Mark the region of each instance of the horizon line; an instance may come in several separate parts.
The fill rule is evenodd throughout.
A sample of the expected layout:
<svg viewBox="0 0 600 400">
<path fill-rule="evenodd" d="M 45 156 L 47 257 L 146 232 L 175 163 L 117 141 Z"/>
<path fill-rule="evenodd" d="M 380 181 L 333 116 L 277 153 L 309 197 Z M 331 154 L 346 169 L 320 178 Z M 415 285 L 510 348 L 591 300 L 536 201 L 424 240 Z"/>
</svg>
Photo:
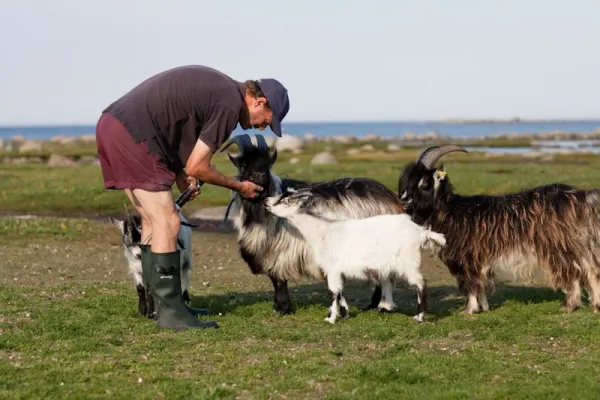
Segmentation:
<svg viewBox="0 0 600 400">
<path fill-rule="evenodd" d="M 289 124 L 384 124 L 407 123 L 446 123 L 450 124 L 455 123 L 519 123 L 542 122 L 600 122 L 600 117 L 567 118 L 554 117 L 556 118 L 522 118 L 518 117 L 506 118 L 473 118 L 450 117 L 446 118 L 416 119 L 402 119 L 394 120 L 390 119 L 372 120 L 367 119 L 363 120 L 307 120 L 301 121 L 297 120 L 282 122 L 282 126 Z M 33 128 L 40 127 L 95 126 L 97 122 L 91 122 L 89 123 L 60 123 L 6 124 L 0 123 L 0 128 Z"/>
</svg>

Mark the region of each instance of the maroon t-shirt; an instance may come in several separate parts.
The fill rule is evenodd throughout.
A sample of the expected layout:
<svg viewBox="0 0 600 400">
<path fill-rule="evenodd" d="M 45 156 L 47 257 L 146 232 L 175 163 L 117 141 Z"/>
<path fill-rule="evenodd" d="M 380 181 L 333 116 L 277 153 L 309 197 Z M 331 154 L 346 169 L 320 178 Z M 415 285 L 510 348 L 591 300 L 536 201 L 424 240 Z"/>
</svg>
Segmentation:
<svg viewBox="0 0 600 400">
<path fill-rule="evenodd" d="M 205 66 L 194 65 L 178 67 L 165 71 L 147 79 L 107 107 L 104 111 L 113 115 L 125 126 L 136 142 L 148 140 L 150 152 L 159 156 L 172 171 L 177 172 L 183 169 L 198 139 L 202 140 L 214 153 L 227 140 L 239 121 L 245 92 L 244 83 L 239 82 L 216 70 Z"/>
</svg>

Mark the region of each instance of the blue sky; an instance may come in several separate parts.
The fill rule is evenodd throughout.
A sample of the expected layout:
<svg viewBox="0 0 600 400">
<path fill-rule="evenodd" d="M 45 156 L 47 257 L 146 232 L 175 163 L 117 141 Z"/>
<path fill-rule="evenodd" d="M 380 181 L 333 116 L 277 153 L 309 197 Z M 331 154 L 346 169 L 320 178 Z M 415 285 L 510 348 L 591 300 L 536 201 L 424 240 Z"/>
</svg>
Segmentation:
<svg viewBox="0 0 600 400">
<path fill-rule="evenodd" d="M 122 0 L 30 0 L 4 2 L 0 18 L 0 124 L 95 123 L 103 107 L 144 79 L 167 68 L 187 64 L 205 64 L 219 69 L 237 79 L 273 77 L 281 80 L 289 89 L 291 108 L 286 121 L 407 120 L 449 118 L 600 118 L 600 1 L 515 0 L 491 1 L 386 1 L 328 0 L 278 1 Z"/>
</svg>

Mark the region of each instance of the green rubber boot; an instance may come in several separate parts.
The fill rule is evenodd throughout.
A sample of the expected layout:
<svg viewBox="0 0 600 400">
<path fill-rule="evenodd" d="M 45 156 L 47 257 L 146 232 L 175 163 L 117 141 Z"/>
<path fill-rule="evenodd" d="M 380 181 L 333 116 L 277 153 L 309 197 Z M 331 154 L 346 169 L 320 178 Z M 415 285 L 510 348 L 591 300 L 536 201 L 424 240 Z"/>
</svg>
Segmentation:
<svg viewBox="0 0 600 400">
<path fill-rule="evenodd" d="M 155 310 L 153 298 L 149 292 L 150 284 L 151 265 L 152 261 L 151 252 L 151 245 L 140 245 L 142 253 L 142 273 L 144 285 L 147 289 L 146 296 L 146 300 L 149 318 L 155 318 L 157 309 Z M 209 315 L 209 310 L 202 308 L 195 308 L 191 307 L 186 304 L 184 298 L 184 303 L 186 308 L 193 316 L 202 315 Z"/>
<path fill-rule="evenodd" d="M 194 317 L 189 311 L 184 303 L 181 290 L 180 269 L 180 250 L 167 253 L 154 253 L 150 251 L 151 262 L 150 285 L 152 294 L 158 309 L 156 318 L 158 327 L 176 330 L 211 328 L 219 328 L 218 324 L 213 321 L 202 321 Z"/>
<path fill-rule="evenodd" d="M 152 258 L 150 254 L 151 245 L 140 245 L 141 250 L 141 254 L 142 272 L 143 283 L 146 289 L 147 317 L 152 319 L 156 317 L 156 312 L 154 304 L 154 300 L 150 288 L 150 279 L 152 264 Z"/>
</svg>

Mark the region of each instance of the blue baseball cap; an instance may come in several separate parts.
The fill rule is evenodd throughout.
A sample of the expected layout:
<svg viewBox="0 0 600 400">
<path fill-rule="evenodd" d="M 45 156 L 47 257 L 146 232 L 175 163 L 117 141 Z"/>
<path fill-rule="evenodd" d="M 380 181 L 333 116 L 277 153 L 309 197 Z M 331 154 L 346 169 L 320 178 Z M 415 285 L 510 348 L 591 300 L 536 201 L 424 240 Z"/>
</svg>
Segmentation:
<svg viewBox="0 0 600 400">
<path fill-rule="evenodd" d="M 281 128 L 281 122 L 285 117 L 289 110 L 289 99 L 287 90 L 277 79 L 268 78 L 256 80 L 260 88 L 265 95 L 268 103 L 273 112 L 272 121 L 270 127 L 273 132 L 278 136 L 281 137 L 282 133 Z"/>
</svg>

